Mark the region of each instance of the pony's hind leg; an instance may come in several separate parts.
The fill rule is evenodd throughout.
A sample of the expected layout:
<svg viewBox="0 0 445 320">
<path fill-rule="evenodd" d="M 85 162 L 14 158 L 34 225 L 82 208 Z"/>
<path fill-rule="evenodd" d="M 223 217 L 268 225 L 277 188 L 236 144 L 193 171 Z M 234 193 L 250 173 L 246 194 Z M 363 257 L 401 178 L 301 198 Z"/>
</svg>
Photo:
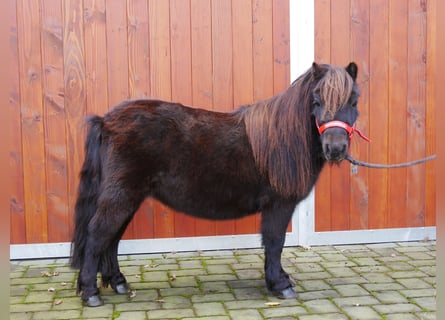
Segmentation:
<svg viewBox="0 0 445 320">
<path fill-rule="evenodd" d="M 121 294 L 127 294 L 130 290 L 124 275 L 120 272 L 118 261 L 118 245 L 121 238 L 128 224 L 131 219 L 126 223 L 124 224 L 114 242 L 104 253 L 101 258 L 100 263 L 99 270 L 102 276 L 102 285 L 105 289 L 109 284 L 113 288 L 116 293 Z"/>
<path fill-rule="evenodd" d="M 142 200 L 129 197 L 123 189 L 116 192 L 108 192 L 108 196 L 103 195 L 99 198 L 98 205 L 98 211 L 91 221 L 88 227 L 88 238 L 86 242 L 85 255 L 83 264 L 79 273 L 78 282 L 78 287 L 82 293 L 82 299 L 86 305 L 91 307 L 103 305 L 104 302 L 100 296 L 97 286 L 97 274 L 100 270 L 105 277 L 105 281 L 109 281 L 116 291 L 126 289 L 126 281 L 123 275 L 120 273 L 117 258 L 117 246 L 122 234 L 138 207 Z M 122 289 L 119 285 L 123 285 Z"/>
<path fill-rule="evenodd" d="M 295 207 L 295 203 L 278 204 L 269 209 L 263 210 L 262 215 L 262 241 L 265 248 L 265 271 L 266 283 L 269 290 L 280 298 L 295 298 L 296 294 L 292 288 L 294 284 L 290 279 L 288 274 L 283 270 L 281 263 L 281 255 L 285 240 L 285 233 Z"/>
</svg>

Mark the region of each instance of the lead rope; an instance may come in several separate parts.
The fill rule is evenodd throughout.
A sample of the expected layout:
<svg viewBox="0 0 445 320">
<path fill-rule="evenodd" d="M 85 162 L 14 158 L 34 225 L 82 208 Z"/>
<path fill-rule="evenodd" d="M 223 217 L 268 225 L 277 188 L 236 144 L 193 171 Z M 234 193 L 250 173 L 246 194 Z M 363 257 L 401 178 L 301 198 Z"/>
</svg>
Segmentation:
<svg viewBox="0 0 445 320">
<path fill-rule="evenodd" d="M 353 158 L 349 155 L 347 155 L 345 159 L 352 163 L 352 164 L 366 167 L 373 168 L 381 169 L 388 168 L 401 168 L 415 165 L 427 162 L 432 160 L 436 158 L 436 155 L 434 155 L 424 158 L 417 160 L 412 161 L 403 163 L 386 165 L 382 164 L 377 164 L 360 161 Z"/>
<path fill-rule="evenodd" d="M 435 159 L 436 155 L 431 156 L 417 160 L 396 164 L 391 164 L 387 165 L 381 164 L 377 164 L 360 161 L 353 158 L 349 154 L 344 158 L 354 165 L 372 168 L 382 169 L 391 168 L 402 168 L 419 164 Z M 321 135 L 326 129 L 334 127 L 338 127 L 346 130 L 349 136 L 350 142 L 352 139 L 353 132 L 357 132 L 361 138 L 370 143 L 370 139 L 354 126 L 350 126 L 346 123 L 342 121 L 332 120 L 327 122 L 320 127 L 316 118 L 316 125 L 320 134 Z"/>
</svg>

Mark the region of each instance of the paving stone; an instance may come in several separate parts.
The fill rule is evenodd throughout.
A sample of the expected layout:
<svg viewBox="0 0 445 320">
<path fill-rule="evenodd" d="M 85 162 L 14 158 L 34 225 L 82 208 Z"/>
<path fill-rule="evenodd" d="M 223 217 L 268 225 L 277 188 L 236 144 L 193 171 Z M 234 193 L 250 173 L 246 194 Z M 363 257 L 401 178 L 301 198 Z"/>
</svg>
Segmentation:
<svg viewBox="0 0 445 320">
<path fill-rule="evenodd" d="M 285 307 L 277 306 L 279 307 L 273 307 L 265 309 L 264 308 L 262 312 L 266 319 L 273 318 L 290 316 L 291 317 L 299 316 L 305 314 L 307 314 L 307 311 L 302 307 L 301 306 Z"/>
<path fill-rule="evenodd" d="M 298 282 L 300 285 L 308 291 L 327 290 L 331 289 L 332 287 L 329 285 L 323 280 L 306 280 Z"/>
<path fill-rule="evenodd" d="M 414 302 L 422 308 L 423 310 L 428 311 L 435 311 L 436 309 L 436 301 L 435 297 L 419 297 L 417 298 L 413 298 L 412 301 Z"/>
<path fill-rule="evenodd" d="M 358 320 L 374 320 L 379 319 L 381 318 L 379 314 L 370 307 L 368 306 L 355 306 L 353 307 L 344 307 L 343 309 L 347 316 L 348 315 L 351 319 Z"/>
<path fill-rule="evenodd" d="M 334 313 L 330 314 L 323 314 L 307 315 L 303 315 L 299 317 L 299 320 L 348 320 L 348 318 L 346 315 L 338 313 Z"/>
<path fill-rule="evenodd" d="M 335 313 L 339 312 L 339 310 L 330 300 L 326 299 L 318 299 L 316 300 L 312 300 L 304 302 L 304 306 L 309 309 L 311 313 Z"/>
<path fill-rule="evenodd" d="M 428 289 L 416 289 L 400 290 L 400 293 L 407 297 L 427 297 L 432 296 L 430 297 L 436 296 L 436 289 L 430 288 L 426 288 Z"/>
<path fill-rule="evenodd" d="M 352 284 L 348 285 L 339 285 L 334 288 L 339 292 L 341 296 L 345 297 L 358 296 L 363 295 L 367 295 L 368 293 L 367 291 L 360 286 L 355 284 Z"/>
<path fill-rule="evenodd" d="M 68 320 L 80 318 L 81 312 L 80 310 L 71 310 L 57 311 L 51 310 L 53 311 L 45 312 L 35 312 L 33 315 L 32 319 L 35 320 L 48 320 L 52 319 L 57 320 L 70 319 Z"/>
<path fill-rule="evenodd" d="M 356 297 L 339 298 L 335 298 L 333 299 L 336 304 L 341 307 L 354 306 L 362 306 L 378 304 L 379 302 L 374 297 L 370 296 L 354 296 Z"/>
<path fill-rule="evenodd" d="M 199 317 L 199 320 L 230 320 L 230 317 L 226 316 L 211 316 L 207 317 L 206 316 L 202 317 Z M 181 320 L 195 320 L 198 318 L 194 317 L 192 318 L 184 318 Z"/>
<path fill-rule="evenodd" d="M 419 312 L 414 314 L 420 319 L 425 320 L 436 320 L 436 313 L 434 312 Z"/>
<path fill-rule="evenodd" d="M 211 316 L 220 315 L 225 315 L 226 311 L 222 303 L 216 302 L 211 302 L 209 303 L 201 303 L 197 304 L 194 306 L 197 316 L 208 316 L 213 315 Z"/>
<path fill-rule="evenodd" d="M 401 304 L 397 304 L 379 305 L 375 305 L 374 308 L 377 312 L 385 314 L 396 313 L 403 313 L 401 312 L 409 313 L 421 311 L 421 309 L 416 305 L 408 303 L 403 303 Z"/>
<path fill-rule="evenodd" d="M 430 288 L 431 286 L 431 285 L 424 281 L 420 279 L 414 278 L 409 278 L 405 279 L 398 279 L 398 282 L 404 286 L 409 289 L 419 289 Z"/>
<path fill-rule="evenodd" d="M 229 265 L 219 264 L 217 265 L 208 265 L 207 268 L 209 275 L 216 274 L 229 274 L 233 273 L 233 270 L 231 269 Z"/>
<path fill-rule="evenodd" d="M 82 312 L 82 316 L 84 319 L 97 318 L 104 318 L 111 319 L 113 315 L 114 307 L 114 305 L 105 301 L 105 305 L 103 306 L 92 308 L 85 307 Z"/>
<path fill-rule="evenodd" d="M 189 317 L 193 317 L 194 313 L 192 309 L 171 309 L 169 310 L 150 310 L 147 312 L 149 319 L 177 319 Z"/>
<path fill-rule="evenodd" d="M 404 303 L 408 303 L 409 302 L 403 295 L 396 291 L 394 291 L 388 290 L 390 291 L 374 292 L 373 294 L 378 300 L 384 304 Z"/>
<path fill-rule="evenodd" d="M 408 313 L 396 313 L 394 314 L 390 314 L 386 315 L 386 319 L 389 320 L 417 320 L 419 319 L 416 315 Z"/>
<path fill-rule="evenodd" d="M 131 312 L 121 312 L 119 316 L 116 318 L 113 319 L 126 320 L 145 320 L 146 318 L 146 312 L 144 311 L 133 311 Z"/>
<path fill-rule="evenodd" d="M 237 300 L 233 301 L 228 301 L 224 302 L 225 305 L 227 309 L 240 309 L 253 308 L 257 309 L 258 308 L 262 308 L 266 307 L 266 303 L 269 301 L 263 300 Z"/>
<path fill-rule="evenodd" d="M 232 293 L 207 293 L 207 294 L 199 295 L 193 295 L 192 298 L 192 302 L 195 303 L 205 302 L 218 301 L 231 301 L 235 299 Z"/>
<path fill-rule="evenodd" d="M 252 309 L 247 309 L 243 310 L 229 310 L 229 314 L 230 314 L 232 320 L 262 320 L 264 319 L 261 315 L 258 310 Z"/>
</svg>

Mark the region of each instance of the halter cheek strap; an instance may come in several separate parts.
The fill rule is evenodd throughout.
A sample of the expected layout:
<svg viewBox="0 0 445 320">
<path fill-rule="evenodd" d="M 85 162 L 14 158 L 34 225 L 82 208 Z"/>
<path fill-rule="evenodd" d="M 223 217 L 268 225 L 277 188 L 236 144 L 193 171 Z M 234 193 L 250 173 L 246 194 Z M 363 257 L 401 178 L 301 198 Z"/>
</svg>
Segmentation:
<svg viewBox="0 0 445 320">
<path fill-rule="evenodd" d="M 354 132 L 358 132 L 357 133 L 360 137 L 366 141 L 370 141 L 371 140 L 367 137 L 358 129 L 357 129 L 354 124 L 352 127 L 350 126 L 346 123 L 342 121 L 335 120 L 326 122 L 321 126 L 318 125 L 318 121 L 316 119 L 316 125 L 318 129 L 320 136 L 326 129 L 336 127 L 344 129 L 348 134 L 350 141 L 352 138 L 352 136 Z"/>
</svg>

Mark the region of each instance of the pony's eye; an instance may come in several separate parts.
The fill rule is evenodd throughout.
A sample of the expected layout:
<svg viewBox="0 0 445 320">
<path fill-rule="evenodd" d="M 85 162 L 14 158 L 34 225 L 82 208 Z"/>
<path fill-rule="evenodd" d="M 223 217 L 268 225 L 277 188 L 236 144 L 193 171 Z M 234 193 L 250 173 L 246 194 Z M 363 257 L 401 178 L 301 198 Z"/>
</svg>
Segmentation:
<svg viewBox="0 0 445 320">
<path fill-rule="evenodd" d="M 352 107 L 356 108 L 357 106 L 357 102 L 353 102 L 352 105 Z"/>
</svg>

